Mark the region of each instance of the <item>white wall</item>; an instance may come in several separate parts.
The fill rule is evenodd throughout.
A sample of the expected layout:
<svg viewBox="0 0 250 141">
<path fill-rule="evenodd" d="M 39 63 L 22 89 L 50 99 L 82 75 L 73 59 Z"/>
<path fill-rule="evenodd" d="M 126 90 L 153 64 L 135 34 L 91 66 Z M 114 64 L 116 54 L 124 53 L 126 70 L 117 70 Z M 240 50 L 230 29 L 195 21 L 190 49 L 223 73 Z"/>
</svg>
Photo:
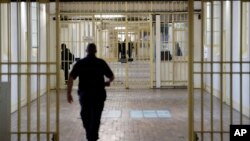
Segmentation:
<svg viewBox="0 0 250 141">
<path fill-rule="evenodd" d="M 225 41 L 225 48 L 223 48 L 224 52 L 223 59 L 224 57 L 224 61 L 230 61 L 231 57 L 232 57 L 232 62 L 233 61 L 240 61 L 240 25 L 240 5 L 239 1 L 234 1 L 233 4 L 233 20 L 232 27 L 233 25 L 232 38 L 232 48 L 233 48 L 232 52 L 232 56 L 231 55 L 230 49 L 231 45 L 231 41 L 230 36 L 231 36 L 230 25 L 230 3 L 228 2 L 224 2 L 224 21 L 223 25 L 224 25 L 223 33 Z M 231 79 L 229 74 L 225 75 L 224 74 L 223 81 L 223 92 L 224 96 L 223 100 L 227 103 L 230 104 L 230 91 L 231 87 L 230 82 L 232 82 L 233 103 L 233 107 L 238 110 L 239 110 L 240 102 L 240 90 L 242 87 L 243 107 L 243 112 L 244 114 L 249 116 L 249 92 L 250 94 L 249 87 L 250 78 L 249 80 L 249 74 L 243 74 L 242 77 L 242 82 L 240 76 L 241 75 L 234 73 Z M 220 97 L 220 78 L 219 74 L 214 74 L 213 77 L 213 94 L 218 97 Z M 221 53 L 215 50 L 214 49 L 213 60 L 214 61 L 220 61 L 220 57 Z M 210 75 L 206 75 L 206 86 L 208 91 L 211 92 L 210 77 Z M 247 63 L 243 63 L 242 68 L 242 72 L 249 72 L 250 70 L 250 65 Z M 240 70 L 240 64 L 238 63 L 233 63 L 232 71 L 235 72 L 239 72 Z M 218 63 L 213 63 L 213 71 L 216 72 L 220 72 L 220 67 Z M 230 72 L 230 65 L 228 64 L 223 66 L 224 72 Z M 212 60 L 211 59 L 211 51 L 212 50 L 208 49 L 208 61 Z M 206 65 L 206 71 L 210 73 L 210 65 Z M 244 58 L 243 57 L 242 61 L 249 61 L 249 56 Z M 214 24 L 214 28 L 219 27 L 220 27 L 220 23 L 216 23 L 218 24 Z M 221 13 L 218 11 L 213 13 L 216 15 Z M 249 28 L 247 32 L 250 32 Z M 240 83 L 242 84 L 240 87 Z"/>
<path fill-rule="evenodd" d="M 194 17 L 194 61 L 200 61 L 201 59 L 201 36 L 202 38 L 201 33 L 201 19 L 198 19 L 198 14 L 195 14 Z M 194 77 L 194 88 L 201 88 L 201 75 L 199 74 L 195 74 Z M 200 72 L 201 70 L 201 66 L 197 64 L 194 64 L 194 72 Z M 188 39 L 188 36 L 187 37 Z"/>
<path fill-rule="evenodd" d="M 3 41 L 1 46 L 2 54 L 2 60 L 8 62 L 8 41 L 10 40 L 11 44 L 10 47 L 11 51 L 10 62 L 30 62 L 28 61 L 36 62 L 36 56 L 32 56 L 31 60 L 28 60 L 28 53 L 27 55 L 28 45 L 27 34 L 28 30 L 27 21 L 27 11 L 26 3 L 19 3 L 20 5 L 19 10 L 17 3 L 11 3 L 11 23 L 8 23 L 7 16 L 8 15 L 7 10 L 7 3 L 5 6 L 1 5 L 1 15 L 2 29 L 4 29 L 1 34 L 5 33 L 5 36 L 1 36 Z M 20 103 L 21 107 L 27 103 L 27 93 L 29 93 L 28 89 L 30 88 L 31 100 L 37 98 L 37 93 L 44 94 L 46 90 L 46 76 L 42 75 L 39 77 L 31 75 L 30 84 L 28 84 L 28 76 L 25 74 L 21 75 L 10 75 L 11 89 L 11 112 L 17 110 L 18 106 L 18 99 L 20 99 Z M 40 33 L 39 38 L 40 56 L 39 61 L 45 62 L 47 57 L 46 54 L 47 45 L 46 42 L 46 14 L 45 5 L 41 3 L 40 16 Z M 8 70 L 8 66 L 6 65 L 2 67 L 2 72 L 25 73 L 29 70 L 26 64 L 19 66 L 19 69 L 17 65 L 11 65 L 11 70 Z M 32 65 L 31 72 L 37 72 L 38 68 L 36 65 Z M 8 24 L 11 28 L 11 37 L 12 38 L 8 39 Z M 46 66 L 42 65 L 40 68 L 40 72 L 46 72 Z M 1 78 L 4 81 L 8 81 L 7 76 Z M 37 90 L 38 83 L 41 90 Z M 18 20 L 19 17 L 21 18 Z M 39 79 L 39 83 L 38 82 Z"/>
</svg>

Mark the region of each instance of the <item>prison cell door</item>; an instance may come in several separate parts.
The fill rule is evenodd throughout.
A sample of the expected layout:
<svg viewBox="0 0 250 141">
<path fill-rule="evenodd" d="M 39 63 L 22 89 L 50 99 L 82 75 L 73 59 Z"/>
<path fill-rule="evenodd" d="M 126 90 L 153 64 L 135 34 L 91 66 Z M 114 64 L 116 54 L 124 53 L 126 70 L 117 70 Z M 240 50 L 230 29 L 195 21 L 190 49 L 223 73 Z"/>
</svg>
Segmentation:
<svg viewBox="0 0 250 141">
<path fill-rule="evenodd" d="M 52 42 L 50 39 L 55 39 L 55 37 L 50 35 L 50 20 L 51 18 L 47 12 L 50 11 L 50 4 L 26 1 L 13 1 L 10 3 L 0 3 L 0 81 L 7 82 L 10 84 L 10 103 L 11 114 L 10 125 L 10 133 L 12 141 L 49 141 L 53 139 L 59 140 L 59 90 L 58 86 L 59 78 L 57 69 L 59 66 L 56 60 L 56 56 L 59 57 L 56 50 L 55 43 L 52 48 Z"/>
</svg>

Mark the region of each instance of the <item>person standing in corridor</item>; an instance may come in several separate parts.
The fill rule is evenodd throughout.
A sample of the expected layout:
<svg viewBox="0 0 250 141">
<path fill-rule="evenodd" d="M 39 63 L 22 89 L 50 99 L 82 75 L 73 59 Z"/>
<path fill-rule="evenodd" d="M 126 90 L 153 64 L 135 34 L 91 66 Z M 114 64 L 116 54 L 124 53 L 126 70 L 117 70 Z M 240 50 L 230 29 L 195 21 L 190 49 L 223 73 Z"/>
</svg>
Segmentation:
<svg viewBox="0 0 250 141">
<path fill-rule="evenodd" d="M 74 54 L 72 54 L 68 48 L 67 48 L 65 43 L 62 43 L 61 46 L 61 68 L 64 72 L 64 76 L 65 84 L 67 84 L 70 66 L 74 61 Z"/>
<path fill-rule="evenodd" d="M 104 103 L 106 99 L 106 93 L 105 86 L 110 86 L 110 84 L 114 79 L 114 75 L 112 71 L 108 65 L 105 61 L 99 58 L 95 55 L 97 51 L 95 43 L 90 43 L 87 47 L 87 55 L 85 58 L 81 59 L 74 65 L 72 70 L 69 76 L 67 94 L 67 99 L 69 103 L 73 102 L 73 98 L 71 94 L 73 82 L 79 76 L 78 92 L 80 105 L 81 105 L 81 111 L 80 113 L 84 129 L 85 127 L 86 135 L 88 141 L 97 141 L 99 137 L 98 133 L 99 131 L 101 116 L 104 107 Z M 104 76 L 108 78 L 108 81 L 105 82 Z"/>
</svg>

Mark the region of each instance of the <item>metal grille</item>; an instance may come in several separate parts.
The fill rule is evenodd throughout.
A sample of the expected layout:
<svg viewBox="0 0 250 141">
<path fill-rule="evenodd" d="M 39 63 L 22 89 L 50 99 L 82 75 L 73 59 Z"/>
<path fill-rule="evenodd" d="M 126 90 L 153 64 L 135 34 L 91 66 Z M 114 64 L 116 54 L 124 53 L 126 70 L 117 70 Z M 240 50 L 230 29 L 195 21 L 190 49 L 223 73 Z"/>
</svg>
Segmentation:
<svg viewBox="0 0 250 141">
<path fill-rule="evenodd" d="M 60 8 L 62 13 L 74 13 L 81 13 L 79 14 L 86 13 L 103 13 L 101 12 L 109 13 L 113 13 L 134 12 L 177 12 L 175 11 L 182 12 L 186 12 L 188 7 L 187 6 L 187 2 L 185 1 L 134 1 L 104 1 L 100 2 L 96 1 L 85 1 L 81 2 L 76 2 L 72 3 L 66 2 L 62 2 Z"/>
<path fill-rule="evenodd" d="M 249 124 L 249 82 L 250 76 L 249 67 L 249 29 L 249 2 L 237 1 L 201 1 L 201 7 L 200 21 L 196 19 L 200 15 L 194 12 L 194 1 L 190 0 L 189 2 L 177 1 L 147 1 L 142 3 L 138 1 L 98 2 L 91 2 L 59 3 L 58 1 L 54 4 L 50 3 L 46 4 L 26 2 L 1 3 L 0 40 L 0 81 L 11 81 L 11 94 L 12 114 L 11 136 L 13 140 L 50 140 L 54 134 L 59 141 L 59 114 L 60 60 L 60 45 L 65 42 L 77 59 L 85 56 L 85 48 L 88 42 L 95 42 L 98 47 L 98 56 L 106 60 L 115 72 L 116 78 L 113 87 L 118 88 L 180 86 L 188 86 L 189 99 L 189 133 L 189 141 L 193 141 L 196 135 L 202 141 L 215 140 L 228 141 L 229 124 Z M 123 54 L 119 50 L 119 42 L 124 42 L 126 47 Z M 46 12 L 54 10 L 54 20 Z M 166 48 L 171 52 L 172 60 L 167 57 Z M 41 103 L 42 99 L 46 101 L 46 106 L 42 108 Z M 133 42 L 133 48 L 129 51 L 130 40 Z M 42 110 L 46 110 L 46 115 L 40 115 Z M 169 30 L 172 38 L 168 39 Z M 54 106 L 51 101 L 56 101 Z M 161 55 L 161 48 L 164 53 Z M 122 54 L 126 59 L 121 58 Z M 176 48 L 180 48 L 181 52 Z"/>
<path fill-rule="evenodd" d="M 155 67 L 157 68 L 155 69 L 160 69 L 160 80 L 161 84 L 160 85 L 161 87 L 172 86 L 187 86 L 187 58 L 188 54 L 187 29 L 187 14 L 185 13 L 175 13 L 173 14 L 161 14 L 160 17 L 160 50 L 160 54 L 156 54 L 161 56 L 160 57 L 160 65 Z M 158 81 L 155 78 L 154 81 Z"/>
<path fill-rule="evenodd" d="M 212 1 L 206 2 L 202 1 L 201 26 L 200 34 L 201 46 L 194 46 L 192 51 L 193 57 L 188 59 L 193 62 L 193 74 L 192 78 L 193 82 L 189 85 L 190 105 L 190 133 L 194 140 L 198 137 L 200 141 L 228 141 L 230 136 L 229 135 L 230 125 L 238 124 L 241 125 L 250 123 L 249 102 L 249 86 L 250 82 L 249 59 L 249 41 L 245 40 L 249 38 L 249 9 L 250 3 L 241 1 Z M 194 33 L 197 28 L 195 28 L 188 36 L 195 37 Z M 192 129 L 197 134 L 192 135 Z M 197 36 L 193 41 L 199 39 Z M 194 82 L 195 79 L 198 83 Z M 191 21 L 188 23 L 192 24 Z"/>
<path fill-rule="evenodd" d="M 50 9 L 50 4 L 43 4 L 35 2 L 15 2 L 9 3 L 0 3 L 1 8 L 0 9 L 0 55 L 0 81 L 6 82 L 10 82 L 11 98 L 11 140 L 13 141 L 50 140 L 53 138 L 59 141 L 59 90 L 58 86 L 59 79 L 58 75 L 59 73 L 58 69 L 59 65 L 56 56 L 59 57 L 55 47 L 52 47 L 50 43 L 50 18 L 48 12 Z M 42 100 L 46 104 L 45 106 L 41 104 Z"/>
<path fill-rule="evenodd" d="M 85 50 L 88 43 L 93 42 L 97 43 L 97 56 L 102 58 L 107 61 L 110 65 L 115 74 L 116 79 L 114 83 L 112 83 L 114 88 L 127 88 L 132 87 L 137 88 L 141 87 L 148 88 L 150 87 L 150 54 L 151 50 L 150 45 L 150 16 L 147 14 L 106 14 L 72 15 L 68 16 L 66 14 L 61 22 L 61 43 L 66 43 L 68 48 L 74 53 L 76 58 L 82 58 L 86 56 Z"/>
</svg>

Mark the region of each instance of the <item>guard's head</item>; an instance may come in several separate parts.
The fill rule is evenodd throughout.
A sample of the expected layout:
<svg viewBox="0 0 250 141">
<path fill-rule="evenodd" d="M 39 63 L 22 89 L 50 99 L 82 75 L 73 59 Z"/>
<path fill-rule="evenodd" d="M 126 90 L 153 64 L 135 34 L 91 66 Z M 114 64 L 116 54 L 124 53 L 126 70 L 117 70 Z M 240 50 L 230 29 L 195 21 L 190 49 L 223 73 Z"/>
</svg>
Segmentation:
<svg viewBox="0 0 250 141">
<path fill-rule="evenodd" d="M 66 44 L 64 43 L 61 44 L 61 49 L 64 50 L 66 49 Z"/>
<path fill-rule="evenodd" d="M 96 45 L 93 43 L 89 43 L 87 47 L 87 50 L 86 50 L 88 54 L 95 54 L 97 52 Z"/>
</svg>

